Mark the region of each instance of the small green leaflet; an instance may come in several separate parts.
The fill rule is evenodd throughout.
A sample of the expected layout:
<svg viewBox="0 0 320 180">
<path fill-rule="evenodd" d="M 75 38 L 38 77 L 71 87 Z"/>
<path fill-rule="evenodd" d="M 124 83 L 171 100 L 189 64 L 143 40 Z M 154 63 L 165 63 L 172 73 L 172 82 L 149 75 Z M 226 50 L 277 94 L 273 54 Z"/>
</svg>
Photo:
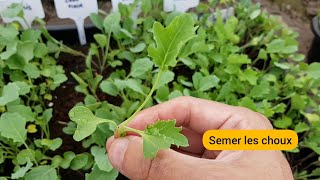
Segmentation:
<svg viewBox="0 0 320 180">
<path fill-rule="evenodd" d="M 26 173 L 33 165 L 30 160 L 26 163 L 28 164 L 24 167 L 22 167 L 16 171 L 16 172 L 11 175 L 11 178 L 14 179 L 18 179 L 23 177 Z"/>
<path fill-rule="evenodd" d="M 19 87 L 14 83 L 8 83 L 3 89 L 2 96 L 0 96 L 0 106 L 3 106 L 10 102 L 15 100 L 19 98 Z"/>
<path fill-rule="evenodd" d="M 159 22 L 155 22 L 153 26 L 153 32 L 157 47 L 150 45 L 148 48 L 148 55 L 153 58 L 156 65 L 162 68 L 169 67 L 169 66 L 174 67 L 176 64 L 176 59 L 183 45 L 195 36 L 195 32 L 198 27 L 194 27 L 194 23 L 192 15 L 188 14 L 183 14 L 178 16 L 173 20 L 169 26 L 165 28 Z"/>
<path fill-rule="evenodd" d="M 93 146 L 91 149 L 91 153 L 94 157 L 96 164 L 100 170 L 108 172 L 110 172 L 113 168 L 109 161 L 108 157 L 106 153 L 106 149 L 105 148 L 101 148 L 97 146 Z"/>
<path fill-rule="evenodd" d="M 90 174 L 86 174 L 86 180 L 111 180 L 116 179 L 119 173 L 114 169 L 113 169 L 110 171 L 109 172 L 100 170 L 98 166 L 96 165 L 94 165 L 92 169 L 92 172 Z"/>
<path fill-rule="evenodd" d="M 25 128 L 26 124 L 26 122 L 24 118 L 17 113 L 5 113 L 1 115 L 0 122 L 0 135 L 4 137 L 12 139 L 15 142 L 24 143 L 26 139 L 26 136 L 27 132 Z"/>
<path fill-rule="evenodd" d="M 93 114 L 91 110 L 83 106 L 77 106 L 79 107 L 75 107 L 69 111 L 69 118 L 77 124 L 77 129 L 73 137 L 76 141 L 80 141 L 93 134 L 96 129 L 97 125 L 101 124 L 102 123 L 110 123 L 116 124 L 111 120 L 107 120 L 99 118 L 98 118 L 95 116 Z"/>
<path fill-rule="evenodd" d="M 188 139 L 183 135 L 179 132 L 183 129 L 181 128 L 175 127 L 176 121 L 177 120 L 173 120 L 163 121 L 159 120 L 159 121 L 152 125 L 148 125 L 144 131 L 140 134 L 143 138 L 143 146 L 144 156 L 148 158 L 154 158 L 157 154 L 157 152 L 161 149 L 168 149 L 172 145 L 180 146 L 185 147 L 189 146 L 188 141 Z"/>
</svg>

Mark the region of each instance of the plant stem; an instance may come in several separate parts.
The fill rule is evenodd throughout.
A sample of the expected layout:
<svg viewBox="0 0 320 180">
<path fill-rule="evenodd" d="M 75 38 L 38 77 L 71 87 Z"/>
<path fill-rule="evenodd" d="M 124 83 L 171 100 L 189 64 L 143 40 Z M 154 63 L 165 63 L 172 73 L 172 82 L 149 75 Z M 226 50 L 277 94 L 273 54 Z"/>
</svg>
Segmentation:
<svg viewBox="0 0 320 180">
<path fill-rule="evenodd" d="M 38 162 L 36 160 L 35 156 L 32 155 L 32 158 L 36 165 L 37 166 L 38 166 Z M 24 145 L 29 152 L 30 152 L 30 149 L 26 143 L 27 142 L 23 142 Z"/>
<path fill-rule="evenodd" d="M 105 51 L 104 55 L 101 69 L 105 70 L 103 69 L 105 69 L 105 65 L 107 60 L 107 58 L 109 51 L 110 46 L 111 34 L 112 33 L 111 30 L 109 30 L 107 42 Z"/>
<path fill-rule="evenodd" d="M 124 126 L 123 129 L 128 130 L 124 132 L 132 132 L 142 135 L 144 132 L 143 131 L 128 127 L 129 126 Z"/>
<path fill-rule="evenodd" d="M 120 123 L 120 128 L 128 125 L 133 119 L 144 107 L 151 97 L 153 93 L 156 89 L 159 81 L 163 72 L 163 68 L 162 70 L 161 68 L 157 75 L 157 77 L 154 83 L 152 88 L 144 101 L 140 106 L 135 112 L 133 115 L 132 115 L 125 121 L 121 124 Z"/>
<path fill-rule="evenodd" d="M 114 125 L 115 125 L 115 127 L 119 126 L 112 120 L 99 118 L 100 120 L 106 123 L 110 123 Z"/>
</svg>

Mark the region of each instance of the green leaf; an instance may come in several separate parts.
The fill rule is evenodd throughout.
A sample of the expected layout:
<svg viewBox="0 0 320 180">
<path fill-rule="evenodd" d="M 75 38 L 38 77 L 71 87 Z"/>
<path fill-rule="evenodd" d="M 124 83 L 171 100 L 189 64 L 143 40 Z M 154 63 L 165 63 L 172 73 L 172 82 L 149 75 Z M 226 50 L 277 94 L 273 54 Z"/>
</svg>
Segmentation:
<svg viewBox="0 0 320 180">
<path fill-rule="evenodd" d="M 253 87 L 250 92 L 249 95 L 253 97 L 254 98 L 264 98 L 268 93 L 269 95 L 270 90 L 269 87 L 270 87 L 269 83 L 268 83 L 265 81 L 262 82 L 258 85 Z"/>
<path fill-rule="evenodd" d="M 25 180 L 57 180 L 58 178 L 57 173 L 54 167 L 49 166 L 45 165 L 43 166 L 39 166 L 35 168 L 34 168 L 24 176 Z"/>
<path fill-rule="evenodd" d="M 320 77 L 320 63 L 315 62 L 315 63 L 310 64 L 307 71 L 310 76 L 316 79 L 319 79 Z"/>
<path fill-rule="evenodd" d="M 108 157 L 106 153 L 106 149 L 105 148 L 101 148 L 97 146 L 95 146 L 91 148 L 91 153 L 94 157 L 96 163 L 100 170 L 108 172 L 110 172 L 113 168 L 109 161 Z"/>
<path fill-rule="evenodd" d="M 57 138 L 52 140 L 48 139 L 41 139 L 41 145 L 46 146 L 51 150 L 54 151 L 58 149 L 62 144 L 63 142 L 61 138 Z"/>
<path fill-rule="evenodd" d="M 86 176 L 86 180 L 114 180 L 118 177 L 118 173 L 119 174 L 117 170 L 113 169 L 109 172 L 104 171 L 100 170 L 98 166 L 96 165 L 94 166 L 93 167 L 92 172 L 88 174 L 87 172 Z"/>
<path fill-rule="evenodd" d="M 104 20 L 103 25 L 103 26 L 106 32 L 115 33 L 119 31 L 120 31 L 120 20 L 121 16 L 119 12 L 113 12 L 109 14 L 108 15 Z"/>
<path fill-rule="evenodd" d="M 270 53 L 277 53 L 281 52 L 282 48 L 283 50 L 285 46 L 285 41 L 281 39 L 276 39 L 274 40 L 265 46 L 267 46 L 267 51 Z"/>
<path fill-rule="evenodd" d="M 0 106 L 3 106 L 10 102 L 11 102 L 19 98 L 19 90 L 20 90 L 18 86 L 14 83 L 8 83 L 7 85 L 3 87 L 2 94 L 0 98 Z"/>
<path fill-rule="evenodd" d="M 145 95 L 145 92 L 144 94 L 141 84 L 137 81 L 139 80 L 133 79 L 129 79 L 125 81 L 127 87 L 134 91 L 139 93 L 143 95 Z"/>
<path fill-rule="evenodd" d="M 76 156 L 74 152 L 70 151 L 67 151 L 69 152 L 65 152 L 63 155 L 64 157 L 63 159 L 60 163 L 60 167 L 62 167 L 64 169 L 68 169 L 70 166 L 71 162 Z"/>
<path fill-rule="evenodd" d="M 146 47 L 146 44 L 144 43 L 140 43 L 135 46 L 136 47 L 130 48 L 130 50 L 131 52 L 136 53 L 142 52 Z"/>
<path fill-rule="evenodd" d="M 296 124 L 295 129 L 294 128 L 295 132 L 300 133 L 305 132 L 310 130 L 310 127 L 304 122 L 298 122 L 300 123 Z"/>
<path fill-rule="evenodd" d="M 160 86 L 156 92 L 156 95 L 154 97 L 158 103 L 164 102 L 168 100 L 168 98 L 170 91 L 169 93 L 169 88 L 166 86 L 161 86 L 161 88 Z"/>
<path fill-rule="evenodd" d="M 67 76 L 64 74 L 57 74 L 52 77 L 54 82 L 52 82 L 56 85 L 59 85 L 68 80 Z"/>
<path fill-rule="evenodd" d="M 48 54 L 48 50 L 49 51 L 47 46 L 43 43 L 37 43 L 36 45 L 35 43 L 34 56 L 38 58 L 42 58 L 44 57 Z"/>
<path fill-rule="evenodd" d="M 69 111 L 69 118 L 77 124 L 77 129 L 74 134 L 73 137 L 78 142 L 84 139 L 94 133 L 96 129 L 98 124 L 109 122 L 114 122 L 111 120 L 107 120 L 99 118 L 98 118 L 95 116 L 93 114 L 90 109 L 87 108 L 82 106 L 77 106 L 79 107 L 75 107 Z"/>
<path fill-rule="evenodd" d="M 47 123 L 49 123 L 49 122 L 52 118 L 53 109 L 51 108 L 49 109 L 47 109 L 43 111 L 42 119 Z"/>
<path fill-rule="evenodd" d="M 90 19 L 93 23 L 98 29 L 103 30 L 103 20 L 101 16 L 99 14 L 95 13 L 91 13 L 90 15 Z"/>
<path fill-rule="evenodd" d="M 176 65 L 176 59 L 183 45 L 187 43 L 191 38 L 195 37 L 195 33 L 196 29 L 194 26 L 193 17 L 189 14 L 183 14 L 178 16 L 172 21 L 168 27 L 164 28 L 159 22 L 155 22 L 153 26 L 154 39 L 157 46 L 150 45 L 148 48 L 148 55 L 153 58 L 156 65 L 162 68 L 171 66 L 172 67 Z"/>
<path fill-rule="evenodd" d="M 138 59 L 132 63 L 130 75 L 135 78 L 140 76 L 151 70 L 152 70 L 153 64 L 153 62 L 148 58 L 141 58 L 143 59 Z"/>
<path fill-rule="evenodd" d="M 107 80 L 103 81 L 102 81 L 100 85 L 100 88 L 102 91 L 103 92 L 113 96 L 117 96 L 119 92 L 119 91 L 116 85 L 113 83 Z"/>
<path fill-rule="evenodd" d="M 16 157 L 17 162 L 21 165 L 25 164 L 29 161 L 30 161 L 31 156 L 32 157 L 35 157 L 35 151 L 31 149 L 24 149 L 20 151 L 19 151 L 18 155 Z"/>
<path fill-rule="evenodd" d="M 275 127 L 285 129 L 289 128 L 292 124 L 292 119 L 289 117 L 285 116 L 283 117 L 278 119 L 273 123 Z"/>
<path fill-rule="evenodd" d="M 168 98 L 169 100 L 179 97 L 184 95 L 180 92 L 182 91 L 176 90 L 175 90 L 169 94 Z"/>
<path fill-rule="evenodd" d="M 30 160 L 28 161 L 26 166 L 18 169 L 16 172 L 11 175 L 11 178 L 14 179 L 18 179 L 24 177 L 24 176 L 28 170 L 30 170 L 33 165 Z"/>
<path fill-rule="evenodd" d="M 256 105 L 252 99 L 248 97 L 243 97 L 245 98 L 242 98 L 238 105 L 244 107 L 251 109 L 251 110 L 255 111 L 257 110 Z"/>
<path fill-rule="evenodd" d="M 159 121 L 152 125 L 148 125 L 143 132 L 139 133 L 143 138 L 143 148 L 144 156 L 148 158 L 154 158 L 157 154 L 157 152 L 161 149 L 166 149 L 170 148 L 171 145 L 186 147 L 190 144 L 188 144 L 188 139 L 180 133 L 180 132 L 182 128 L 179 128 L 175 127 L 176 122 L 175 120 L 171 120 L 163 121 L 159 120 Z"/>
<path fill-rule="evenodd" d="M 251 63 L 251 60 L 247 57 L 249 56 L 245 55 L 241 54 L 242 55 L 236 54 L 231 54 L 228 58 L 228 60 L 227 58 L 228 63 L 232 65 L 233 64 L 238 65 L 247 64 Z"/>
<path fill-rule="evenodd" d="M 201 91 L 207 91 L 211 89 L 212 88 L 217 86 L 220 80 L 217 76 L 213 75 L 205 76 L 207 77 L 202 76 L 201 73 L 197 72 L 192 76 L 193 83 L 196 90 Z"/>
<path fill-rule="evenodd" d="M 75 157 L 71 162 L 70 167 L 72 170 L 76 170 L 85 169 L 88 164 L 90 164 L 90 160 L 91 156 L 89 153 L 82 153 L 84 154 L 80 154 Z"/>
<path fill-rule="evenodd" d="M 18 54 L 16 54 L 12 55 L 7 61 L 7 64 L 10 69 L 17 69 L 21 70 L 24 69 L 24 65 L 25 66 L 27 62 L 26 61 L 23 57 L 24 56 L 22 56 Z"/>
<path fill-rule="evenodd" d="M 18 45 L 17 54 L 22 57 L 23 57 L 26 62 L 28 62 L 34 58 L 34 53 L 33 55 L 34 49 L 34 44 L 31 42 L 26 42 L 22 43 Z"/>
<path fill-rule="evenodd" d="M 162 86 L 167 85 L 168 83 L 173 81 L 174 80 L 174 76 L 175 74 L 171 71 L 164 71 L 166 72 L 162 72 L 162 74 L 158 82 L 158 84 L 156 88 L 157 89 Z"/>
<path fill-rule="evenodd" d="M 251 20 L 252 20 L 258 17 L 261 13 L 261 9 L 260 8 L 255 10 L 249 15 L 251 16 L 249 16 Z"/>
<path fill-rule="evenodd" d="M 94 37 L 95 41 L 96 40 L 100 47 L 105 47 L 107 43 L 107 37 L 105 35 L 101 34 L 95 34 Z"/>
<path fill-rule="evenodd" d="M 32 110 L 30 107 L 23 105 L 14 105 L 6 107 L 8 108 L 8 112 L 13 113 L 17 113 L 23 117 L 28 123 L 28 121 L 33 122 L 35 119 L 36 115 Z"/>
<path fill-rule="evenodd" d="M 0 120 L 0 132 L 1 136 L 12 139 L 15 142 L 24 143 L 26 139 L 26 136 L 27 132 L 25 128 L 26 124 L 26 122 L 24 118 L 17 113 L 5 113 L 1 115 Z"/>
<path fill-rule="evenodd" d="M 26 82 L 18 81 L 13 82 L 19 87 L 19 95 L 25 95 L 29 93 L 32 86 L 28 85 Z"/>
<path fill-rule="evenodd" d="M 31 63 L 29 63 L 25 65 L 23 69 L 23 70 L 27 75 L 29 77 L 35 79 L 40 77 L 40 71 L 37 66 Z"/>
</svg>

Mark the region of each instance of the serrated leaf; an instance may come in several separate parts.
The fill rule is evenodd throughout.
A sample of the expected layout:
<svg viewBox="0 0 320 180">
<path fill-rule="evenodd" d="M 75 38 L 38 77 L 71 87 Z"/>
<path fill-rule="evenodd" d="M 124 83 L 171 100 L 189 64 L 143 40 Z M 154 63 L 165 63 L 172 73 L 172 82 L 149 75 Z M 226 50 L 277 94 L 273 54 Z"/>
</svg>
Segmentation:
<svg viewBox="0 0 320 180">
<path fill-rule="evenodd" d="M 95 146 L 91 148 L 91 154 L 94 156 L 95 162 L 99 168 L 99 169 L 103 171 L 110 172 L 113 168 L 109 161 L 108 156 L 106 153 L 106 149 L 105 148 L 101 148 L 97 146 Z"/>
<path fill-rule="evenodd" d="M 283 117 L 278 119 L 273 123 L 275 127 L 284 129 L 289 128 L 292 124 L 292 119 L 289 117 L 285 116 Z"/>
<path fill-rule="evenodd" d="M 15 142 L 24 143 L 26 139 L 26 136 L 27 132 L 25 128 L 26 124 L 26 122 L 24 118 L 17 113 L 5 113 L 1 115 L 0 120 L 0 132 L 1 136 L 11 139 Z"/>
<path fill-rule="evenodd" d="M 178 16 L 171 22 L 169 26 L 165 28 L 158 22 L 154 22 L 153 29 L 154 39 L 156 43 L 156 48 L 152 44 L 148 48 L 148 55 L 153 58 L 156 65 L 162 68 L 168 67 L 172 67 L 176 65 L 176 59 L 183 45 L 195 36 L 196 29 L 194 26 L 193 17 L 189 14 L 183 14 Z"/>
<path fill-rule="evenodd" d="M 163 121 L 159 120 L 159 121 L 152 125 L 148 125 L 140 135 L 143 137 L 143 148 L 144 156 L 148 158 L 154 158 L 159 150 L 162 149 L 168 149 L 172 145 L 180 146 L 185 147 L 189 145 L 188 140 L 184 135 L 180 134 L 180 132 L 182 128 L 175 127 L 176 121 L 177 120 L 171 120 Z"/>
</svg>

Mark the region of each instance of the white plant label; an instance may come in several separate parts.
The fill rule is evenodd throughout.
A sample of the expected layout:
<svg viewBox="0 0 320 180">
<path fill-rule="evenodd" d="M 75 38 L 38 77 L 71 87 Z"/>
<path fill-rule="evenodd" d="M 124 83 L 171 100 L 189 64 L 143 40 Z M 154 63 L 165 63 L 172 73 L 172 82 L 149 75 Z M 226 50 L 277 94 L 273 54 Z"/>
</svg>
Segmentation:
<svg viewBox="0 0 320 180">
<path fill-rule="evenodd" d="M 6 18 L 2 16 L 4 22 L 9 23 L 14 21 L 18 21 L 24 29 L 28 29 L 27 28 L 32 26 L 32 23 L 36 17 L 40 18 L 44 18 L 45 15 L 41 1 L 42 0 L 3 0 L 1 1 L 0 2 L 0 12 L 1 12 L 11 5 L 13 3 L 22 3 L 24 12 L 24 17 L 26 21 L 18 17 L 12 18 Z"/>
<path fill-rule="evenodd" d="M 78 31 L 80 43 L 81 45 L 85 45 L 87 42 L 86 43 L 86 38 L 84 26 L 84 19 L 90 15 L 92 13 L 98 13 L 98 7 L 97 0 L 54 0 L 57 13 L 58 17 L 62 19 L 69 18 L 75 21 Z"/>
<path fill-rule="evenodd" d="M 112 10 L 116 12 L 120 10 L 119 9 L 118 7 L 120 3 L 127 5 L 129 5 L 133 3 L 134 3 L 135 0 L 112 0 Z M 139 14 L 141 13 L 141 8 L 139 4 L 134 12 L 133 11 L 131 16 L 134 20 L 138 19 Z"/>
<path fill-rule="evenodd" d="M 41 1 L 42 0 L 23 0 L 24 16 L 29 27 L 31 27 L 32 23 L 35 19 L 37 17 L 41 19 L 45 17 L 45 15 Z"/>
<path fill-rule="evenodd" d="M 199 1 L 201 0 L 164 0 L 164 11 L 167 12 L 177 11 L 180 12 L 185 12 L 189 10 L 191 8 L 197 7 L 199 5 Z"/>
</svg>

